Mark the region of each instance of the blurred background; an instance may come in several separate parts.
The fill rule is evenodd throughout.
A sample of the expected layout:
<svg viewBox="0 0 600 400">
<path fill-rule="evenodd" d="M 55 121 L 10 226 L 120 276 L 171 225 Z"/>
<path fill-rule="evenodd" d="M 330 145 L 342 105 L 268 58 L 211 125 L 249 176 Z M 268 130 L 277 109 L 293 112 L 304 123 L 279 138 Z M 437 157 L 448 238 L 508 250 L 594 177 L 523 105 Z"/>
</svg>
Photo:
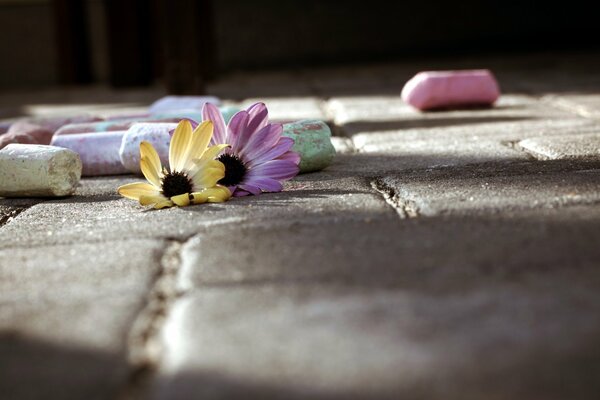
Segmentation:
<svg viewBox="0 0 600 400">
<path fill-rule="evenodd" d="M 414 58 L 483 54 L 525 53 L 535 51 L 571 50 L 594 51 L 599 47 L 596 14 L 583 4 L 528 1 L 489 2 L 480 0 L 391 2 L 380 0 L 361 1 L 309 0 L 218 0 L 0 0 L 0 90 L 9 90 L 70 85 L 104 84 L 119 88 L 158 85 L 175 94 L 203 93 L 207 83 L 233 72 L 392 61 Z"/>
</svg>

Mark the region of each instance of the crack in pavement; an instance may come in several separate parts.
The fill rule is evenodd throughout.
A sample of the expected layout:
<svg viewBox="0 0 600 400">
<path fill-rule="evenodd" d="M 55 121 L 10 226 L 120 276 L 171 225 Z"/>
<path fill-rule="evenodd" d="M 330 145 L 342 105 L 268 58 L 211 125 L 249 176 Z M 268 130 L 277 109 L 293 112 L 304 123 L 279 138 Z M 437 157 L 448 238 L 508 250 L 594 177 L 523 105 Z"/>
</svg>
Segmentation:
<svg viewBox="0 0 600 400">
<path fill-rule="evenodd" d="M 415 202 L 413 201 L 401 198 L 399 194 L 395 190 L 395 189 L 387 185 L 378 178 L 372 181 L 371 182 L 371 186 L 382 195 L 386 202 L 397 212 L 398 216 L 402 219 L 415 218 L 419 217 L 419 209 Z"/>
<path fill-rule="evenodd" d="M 117 398 L 122 399 L 130 399 L 143 398 L 148 382 L 162 359 L 163 349 L 161 338 L 162 329 L 167 319 L 172 306 L 182 294 L 177 288 L 177 276 L 180 270 L 181 262 L 181 249 L 186 241 L 171 240 L 167 243 L 160 262 L 162 268 L 151 289 L 145 306 L 137 316 L 128 335 L 128 359 L 132 369 L 129 379 L 123 391 Z"/>
</svg>

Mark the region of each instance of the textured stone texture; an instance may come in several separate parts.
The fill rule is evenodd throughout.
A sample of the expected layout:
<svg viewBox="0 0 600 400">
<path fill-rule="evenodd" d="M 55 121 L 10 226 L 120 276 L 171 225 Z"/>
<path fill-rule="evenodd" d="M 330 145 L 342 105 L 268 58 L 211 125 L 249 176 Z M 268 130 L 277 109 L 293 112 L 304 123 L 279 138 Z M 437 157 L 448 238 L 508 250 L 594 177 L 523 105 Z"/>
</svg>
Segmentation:
<svg viewBox="0 0 600 400">
<path fill-rule="evenodd" d="M 160 241 L 123 240 L 93 244 L 73 244 L 66 246 L 9 248 L 0 251 L 0 350 L 3 367 L 0 388 L 3 397 L 13 399 L 53 398 L 70 399 L 102 399 L 114 397 L 126 383 L 129 373 L 127 358 L 127 335 L 135 317 L 144 304 L 144 298 L 159 269 L 158 261 L 163 245 Z"/>
<path fill-rule="evenodd" d="M 184 250 L 183 288 L 197 287 L 178 303 L 163 334 L 168 354 L 156 381 L 158 398 L 183 399 L 193 394 L 209 398 L 244 396 L 266 398 L 474 398 L 585 397 L 585 392 L 599 389 L 595 377 L 600 356 L 596 350 L 600 325 L 597 290 L 599 249 L 587 238 L 600 227 L 599 211 L 572 208 L 562 212 L 542 210 L 505 217 L 442 218 L 410 219 L 401 224 L 393 221 L 340 221 L 334 225 L 298 224 L 240 229 L 222 229 L 190 241 Z M 236 243 L 236 251 L 232 254 L 227 243 Z"/>
<path fill-rule="evenodd" d="M 587 134 L 572 134 L 565 136 L 554 136 L 550 137 L 526 139 L 519 142 L 518 145 L 530 153 L 535 157 L 542 160 L 553 159 L 600 159 L 600 133 L 591 133 Z"/>
<path fill-rule="evenodd" d="M 587 97 L 591 102 L 600 89 L 598 57 L 550 54 L 519 57 L 458 58 L 368 66 L 347 66 L 277 73 L 239 73 L 210 84 L 209 91 L 235 107 L 263 99 L 277 119 L 317 118 L 328 122 L 338 154 L 325 170 L 295 177 L 281 193 L 234 199 L 226 203 L 150 211 L 115 194 L 118 185 L 141 180 L 132 176 L 85 178 L 69 199 L 0 199 L 0 397 L 23 399 L 44 397 L 166 399 L 212 398 L 349 399 L 590 399 L 599 393 L 600 277 L 598 157 L 539 161 L 522 144 L 527 140 L 550 144 L 557 153 L 573 154 L 579 137 L 598 135 L 599 122 L 591 116 L 558 103 L 557 98 Z M 495 108 L 417 113 L 399 99 L 401 86 L 419 70 L 484 67 L 494 70 L 504 93 Z M 155 90 L 111 92 L 98 88 L 0 95 L 0 116 L 18 108 L 37 116 L 86 111 L 105 116 L 120 112 L 131 112 L 163 95 Z"/>
<path fill-rule="evenodd" d="M 526 162 L 502 166 L 494 164 L 460 168 L 444 168 L 424 173 L 417 171 L 396 176 L 384 177 L 378 181 L 378 186 L 400 202 L 408 203 L 419 214 L 428 216 L 449 213 L 506 214 L 518 209 L 543 208 L 555 208 L 583 204 L 594 205 L 600 203 L 600 162 L 578 163 Z"/>
</svg>

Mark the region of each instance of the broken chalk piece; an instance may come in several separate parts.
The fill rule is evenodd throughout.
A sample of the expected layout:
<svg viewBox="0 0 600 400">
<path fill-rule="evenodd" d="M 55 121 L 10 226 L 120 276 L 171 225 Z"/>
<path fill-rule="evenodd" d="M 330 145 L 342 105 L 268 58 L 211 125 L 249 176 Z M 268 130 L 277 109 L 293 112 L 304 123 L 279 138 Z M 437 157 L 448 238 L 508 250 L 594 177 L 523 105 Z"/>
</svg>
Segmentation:
<svg viewBox="0 0 600 400">
<path fill-rule="evenodd" d="M 219 98 L 212 96 L 165 96 L 151 104 L 148 111 L 152 114 L 161 113 L 166 111 L 183 110 L 194 110 L 201 111 L 205 103 L 211 103 L 218 106 L 221 103 Z"/>
<path fill-rule="evenodd" d="M 95 176 L 124 174 L 128 172 L 122 164 L 119 155 L 119 151 L 123 137 L 126 131 L 112 131 L 110 132 L 99 132 L 76 134 L 55 135 L 52 140 L 52 145 L 66 148 L 74 151 L 79 154 L 83 167 L 82 176 Z"/>
<path fill-rule="evenodd" d="M 301 173 L 311 172 L 320 170 L 328 166 L 332 161 L 336 153 L 331 141 L 331 132 L 327 124 L 322 121 L 316 120 L 303 120 L 295 122 L 283 124 L 283 136 L 289 137 L 294 139 L 295 143 L 292 150 L 300 154 L 301 160 L 299 165 Z"/>
<path fill-rule="evenodd" d="M 122 164 L 128 171 L 135 173 L 140 173 L 140 143 L 143 141 L 150 142 L 158 153 L 163 165 L 168 165 L 169 146 L 171 138 L 169 131 L 175 129 L 177 125 L 176 123 L 139 123 L 131 126 L 123 137 L 119 153 Z"/>
<path fill-rule="evenodd" d="M 497 82 L 491 71 L 484 69 L 479 70 L 435 71 L 420 72 L 406 83 L 401 94 L 403 100 L 419 110 L 426 110 L 446 108 L 456 108 L 474 106 L 490 106 L 500 97 L 500 90 Z"/>
<path fill-rule="evenodd" d="M 66 196 L 74 193 L 80 179 L 82 171 L 82 164 L 78 154 L 70 150 L 58 147 L 43 145 L 21 144 L 10 144 L 0 151 L 0 197 L 41 197 Z"/>
<path fill-rule="evenodd" d="M 33 144 L 42 144 L 47 145 L 50 143 L 53 133 L 53 131 L 36 124 L 23 121 L 18 121 L 11 125 L 6 134 L 0 136 L 0 150 L 10 143 Z"/>
</svg>

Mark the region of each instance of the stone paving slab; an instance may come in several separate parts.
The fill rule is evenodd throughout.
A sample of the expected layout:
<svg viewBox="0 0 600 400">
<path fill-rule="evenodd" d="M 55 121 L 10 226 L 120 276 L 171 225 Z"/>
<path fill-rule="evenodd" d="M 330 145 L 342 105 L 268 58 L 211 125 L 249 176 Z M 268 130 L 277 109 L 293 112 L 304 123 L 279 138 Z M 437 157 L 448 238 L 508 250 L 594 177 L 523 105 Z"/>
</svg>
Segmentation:
<svg viewBox="0 0 600 400">
<path fill-rule="evenodd" d="M 546 160 L 551 159 L 555 160 L 570 159 L 600 159 L 600 133 L 588 133 L 584 134 L 572 134 L 565 136 L 542 137 L 526 139 L 519 142 L 518 146 L 527 151 L 535 157 L 542 160 Z"/>
<path fill-rule="evenodd" d="M 11 248 L 0 250 L 0 350 L 3 365 L 0 392 L 3 398 L 12 399 L 54 398 L 59 399 L 98 399 L 113 398 L 127 383 L 130 372 L 127 356 L 128 348 L 127 336 L 135 318 L 145 303 L 146 296 L 160 269 L 159 261 L 164 245 L 161 241 L 139 240 L 122 240 L 92 244 L 73 244 L 66 246 Z"/>
<path fill-rule="evenodd" d="M 306 223 L 285 224 L 237 229 L 223 227 L 210 235 L 201 235 L 188 242 L 183 252 L 182 289 L 188 291 L 176 305 L 164 331 L 165 359 L 155 380 L 157 399 L 181 399 L 195 394 L 204 398 L 256 397 L 261 398 L 488 398 L 585 398 L 599 389 L 595 376 L 600 356 L 597 350 L 600 327 L 598 294 L 600 249 L 588 239 L 600 229 L 600 209 L 571 207 L 561 210 L 532 210 L 507 217 L 440 217 L 394 221 L 345 221 L 323 226 Z"/>
<path fill-rule="evenodd" d="M 402 101 L 399 95 L 389 96 L 359 96 L 337 97 L 329 100 L 326 107 L 333 117 L 333 121 L 339 125 L 344 125 L 346 130 L 351 134 L 362 130 L 361 123 L 376 122 L 383 124 L 396 124 L 398 128 L 449 126 L 482 123 L 520 121 L 545 117 L 555 119 L 559 117 L 573 117 L 572 113 L 558 109 L 547 104 L 541 103 L 531 96 L 511 94 L 503 94 L 493 108 L 458 110 L 444 110 L 432 112 L 420 112 Z"/>
<path fill-rule="evenodd" d="M 542 98 L 542 100 L 559 108 L 570 111 L 583 117 L 598 119 L 600 118 L 600 96 L 596 93 L 585 94 L 565 93 L 566 94 L 552 95 L 547 95 Z M 597 84 L 600 88 L 600 79 Z"/>
<path fill-rule="evenodd" d="M 302 220 L 306 218 L 335 219 L 341 213 L 349 213 L 357 218 L 374 213 L 390 213 L 389 209 L 383 200 L 371 187 L 368 179 L 346 176 L 335 176 L 324 172 L 303 175 L 287 185 L 284 192 L 263 195 L 259 198 L 251 197 L 233 199 L 225 204 L 207 204 L 196 206 L 163 210 L 148 210 L 133 201 L 122 198 L 116 194 L 116 188 L 121 184 L 142 180 L 132 176 L 118 178 L 84 179 L 75 196 L 61 200 L 46 201 L 35 205 L 22 212 L 0 230 L 0 248 L 85 242 L 100 242 L 117 238 L 174 238 L 182 240 L 200 231 L 210 230 L 212 226 L 250 221 L 276 219 L 284 216 L 290 219 Z"/>
<path fill-rule="evenodd" d="M 385 177 L 377 181 L 377 186 L 390 197 L 392 202 L 397 202 L 401 207 L 409 207 L 415 213 L 422 216 L 430 216 L 448 213 L 457 214 L 479 213 L 486 214 L 509 213 L 519 209 L 542 208 L 555 208 L 583 204 L 600 206 L 600 165 L 596 161 L 589 163 L 573 163 L 532 162 L 512 164 L 501 166 L 495 164 L 455 168 L 445 168 L 429 172 L 417 171 L 413 173 Z"/>
<path fill-rule="evenodd" d="M 269 117 L 274 120 L 285 121 L 295 121 L 305 119 L 309 119 L 328 120 L 323 110 L 322 105 L 323 101 L 316 97 L 310 97 L 305 97 L 268 98 L 257 98 L 244 100 L 240 105 L 244 109 L 253 104 L 260 101 L 268 105 Z"/>
</svg>

